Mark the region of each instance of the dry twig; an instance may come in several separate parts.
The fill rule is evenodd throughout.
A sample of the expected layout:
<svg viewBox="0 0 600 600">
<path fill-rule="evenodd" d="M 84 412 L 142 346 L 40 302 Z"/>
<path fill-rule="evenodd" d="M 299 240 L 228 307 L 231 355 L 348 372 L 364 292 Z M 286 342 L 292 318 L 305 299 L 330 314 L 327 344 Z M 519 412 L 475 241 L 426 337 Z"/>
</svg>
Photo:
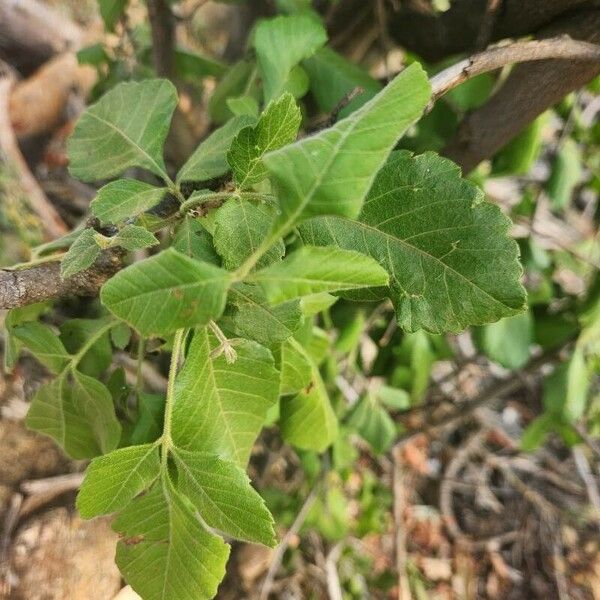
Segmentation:
<svg viewBox="0 0 600 600">
<path fill-rule="evenodd" d="M 318 482 L 310 492 L 291 526 L 284 536 L 282 540 L 275 550 L 267 573 L 264 579 L 259 595 L 259 600 L 267 600 L 275 579 L 278 570 L 281 564 L 286 551 L 293 537 L 297 535 L 308 515 L 311 508 L 318 496 L 320 486 Z"/>
</svg>

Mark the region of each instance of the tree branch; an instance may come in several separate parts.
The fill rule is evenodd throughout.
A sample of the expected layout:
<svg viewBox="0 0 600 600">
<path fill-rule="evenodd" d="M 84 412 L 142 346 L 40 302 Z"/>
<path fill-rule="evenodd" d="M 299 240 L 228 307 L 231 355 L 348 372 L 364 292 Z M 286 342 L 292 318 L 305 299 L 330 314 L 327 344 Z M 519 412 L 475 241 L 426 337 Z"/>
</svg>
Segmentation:
<svg viewBox="0 0 600 600">
<path fill-rule="evenodd" d="M 550 60 L 520 65 L 514 68 L 498 92 L 491 97 L 484 105 L 468 115 L 460 125 L 457 133 L 442 152 L 461 166 L 467 174 L 482 161 L 492 156 L 518 134 L 539 115 L 562 100 L 569 93 L 582 87 L 600 73 L 600 61 L 592 60 L 575 62 L 574 58 L 565 61 L 566 56 L 561 56 L 561 60 Z M 548 37 L 567 34 L 575 38 L 596 44 L 600 43 L 600 10 L 580 12 L 567 20 L 562 20 L 541 34 Z M 553 42 L 549 39 L 538 43 Z"/>
<path fill-rule="evenodd" d="M 438 74 L 431 80 L 434 100 L 471 77 L 519 61 L 541 61 L 551 58 L 561 57 L 561 61 L 552 61 L 551 65 L 557 64 L 562 78 L 569 80 L 569 85 L 573 85 L 575 81 L 571 72 L 578 73 L 576 81 L 583 79 L 581 86 L 588 80 L 590 71 L 600 71 L 600 49 L 597 45 L 576 41 L 563 36 L 540 41 L 521 42 L 484 51 Z M 32 303 L 68 295 L 95 296 L 104 282 L 120 268 L 119 256 L 104 256 L 90 269 L 65 281 L 60 279 L 60 266 L 58 261 L 19 271 L 0 271 L 0 309 L 14 308 Z M 530 97 L 520 98 L 512 104 L 529 115 L 532 98 L 543 96 L 545 103 L 550 96 L 553 100 L 558 92 L 554 89 L 551 96 L 538 81 Z M 490 128 L 499 127 L 496 116 L 488 116 Z M 465 156 L 454 159 L 467 168 L 470 164 Z M 572 66 L 575 60 L 582 61 L 584 73 Z M 561 86 L 560 94 L 553 103 L 558 102 L 566 93 Z M 548 69 L 548 63 L 541 63 L 545 74 Z M 501 125 L 505 128 L 512 128 L 512 122 Z"/>
<path fill-rule="evenodd" d="M 427 14 L 412 7 L 410 2 L 404 3 L 400 11 L 390 14 L 390 34 L 397 43 L 415 52 L 431 63 L 455 54 L 470 52 L 476 49 L 483 28 L 489 27 L 486 21 L 488 14 L 488 0 L 454 0 L 449 10 L 440 14 Z M 489 28 L 485 33 L 487 42 L 529 35 L 536 32 L 564 14 L 588 7 L 595 8 L 599 6 L 596 0 L 503 0 L 501 9 L 497 11 Z"/>
<path fill-rule="evenodd" d="M 508 65 L 516 63 L 538 61 L 550 59 L 557 59 L 600 64 L 600 45 L 583 41 L 574 40 L 567 36 L 561 36 L 548 39 L 513 43 L 508 45 L 491 48 L 464 60 L 448 68 L 431 78 L 432 97 L 428 110 L 432 108 L 435 102 L 446 93 L 468 80 L 478 75 L 499 69 Z"/>
<path fill-rule="evenodd" d="M 60 261 L 54 261 L 21 270 L 0 270 L 0 309 L 10 309 L 70 295 L 87 296 L 96 296 L 104 282 L 114 275 L 121 267 L 121 252 L 111 251 L 103 251 L 100 257 L 92 267 L 69 278 L 62 279 L 60 273 Z"/>
<path fill-rule="evenodd" d="M 152 49 L 154 66 L 158 76 L 163 77 L 170 77 L 173 73 L 174 57 L 175 35 L 175 19 L 167 0 L 147 0 L 148 17 L 150 22 L 152 42 Z"/>
</svg>

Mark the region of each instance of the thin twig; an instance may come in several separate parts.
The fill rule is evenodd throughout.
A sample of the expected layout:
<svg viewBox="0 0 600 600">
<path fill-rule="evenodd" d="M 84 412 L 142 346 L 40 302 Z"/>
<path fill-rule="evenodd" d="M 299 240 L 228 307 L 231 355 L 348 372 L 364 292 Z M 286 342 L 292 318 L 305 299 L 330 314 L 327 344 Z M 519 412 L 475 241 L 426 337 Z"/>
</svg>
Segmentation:
<svg viewBox="0 0 600 600">
<path fill-rule="evenodd" d="M 406 489 L 404 473 L 404 468 L 402 462 L 402 443 L 395 445 L 392 453 L 394 466 L 393 477 L 394 514 L 395 530 L 396 566 L 398 581 L 398 600 L 411 600 L 412 597 L 406 568 L 407 564 L 406 531 L 404 516 L 406 509 Z"/>
<path fill-rule="evenodd" d="M 22 518 L 30 514 L 41 507 L 51 502 L 59 496 L 68 492 L 78 490 L 82 483 L 84 478 L 84 473 L 72 473 L 36 480 L 26 481 L 20 484 L 21 490 L 30 495 L 24 500 L 19 512 L 19 517 Z"/>
<path fill-rule="evenodd" d="M 599 530 L 600 530 L 600 494 L 597 482 L 592 472 L 589 464 L 581 448 L 575 446 L 572 450 L 574 461 L 578 472 L 585 485 L 590 503 L 594 511 L 594 520 L 596 523 Z"/>
<path fill-rule="evenodd" d="M 320 486 L 318 482 L 311 490 L 290 528 L 286 533 L 274 552 L 271 563 L 260 590 L 259 596 L 259 600 L 267 600 L 278 570 L 281 564 L 286 551 L 293 537 L 297 535 L 307 517 L 309 512 L 318 496 Z"/>
<path fill-rule="evenodd" d="M 337 569 L 337 563 L 343 549 L 343 543 L 339 541 L 331 550 L 328 554 L 325 560 L 325 567 L 327 587 L 329 598 L 329 600 L 343 600 L 343 594 Z"/>
<path fill-rule="evenodd" d="M 563 346 L 549 353 L 543 355 L 530 361 L 525 367 L 520 370 L 513 372 L 510 379 L 498 381 L 491 385 L 480 393 L 478 397 L 468 401 L 458 403 L 452 411 L 436 420 L 430 419 L 425 419 L 423 425 L 404 434 L 401 439 L 406 439 L 420 433 L 426 433 L 430 434 L 439 429 L 450 425 L 462 420 L 469 418 L 476 409 L 508 394 L 515 392 L 523 386 L 523 377 L 537 373 L 545 365 L 554 361 L 569 344 Z"/>
<path fill-rule="evenodd" d="M 426 111 L 430 111 L 438 99 L 451 90 L 468 80 L 478 75 L 499 69 L 511 64 L 525 62 L 553 59 L 560 59 L 587 62 L 600 62 L 600 45 L 574 40 L 566 36 L 560 36 L 548 39 L 512 43 L 507 45 L 493 47 L 472 56 L 442 71 L 431 78 L 432 96 Z"/>
<path fill-rule="evenodd" d="M 165 0 L 147 0 L 148 17 L 150 25 L 152 40 L 152 49 L 154 66 L 157 73 L 160 77 L 169 77 L 173 75 L 174 57 L 175 33 L 175 19 L 168 2 Z"/>
</svg>

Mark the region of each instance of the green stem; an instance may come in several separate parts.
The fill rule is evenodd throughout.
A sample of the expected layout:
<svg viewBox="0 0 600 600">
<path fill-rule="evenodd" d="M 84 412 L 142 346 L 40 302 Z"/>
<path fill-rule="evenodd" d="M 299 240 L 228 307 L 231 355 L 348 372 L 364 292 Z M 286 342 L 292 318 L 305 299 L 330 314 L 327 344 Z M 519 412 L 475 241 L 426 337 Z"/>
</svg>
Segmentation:
<svg viewBox="0 0 600 600">
<path fill-rule="evenodd" d="M 237 192 L 216 192 L 190 198 L 182 203 L 179 209 L 179 214 L 185 214 L 190 210 L 198 206 L 214 200 L 226 199 L 230 197 L 237 196 Z"/>
<path fill-rule="evenodd" d="M 162 445 L 161 460 L 164 469 L 167 465 L 168 454 L 172 445 L 171 430 L 171 424 L 174 399 L 175 381 L 180 361 L 183 353 L 184 343 L 187 333 L 187 329 L 178 329 L 175 335 L 169 372 L 165 407 L 164 426 L 162 440 Z"/>
<path fill-rule="evenodd" d="M 234 198 L 245 199 L 251 201 L 262 200 L 266 195 L 266 194 L 255 192 L 248 192 L 233 190 L 234 191 L 219 192 L 215 192 L 190 198 L 182 203 L 179 209 L 179 214 L 186 214 L 188 211 L 206 203 L 217 200 L 226 200 L 229 198 Z"/>
</svg>

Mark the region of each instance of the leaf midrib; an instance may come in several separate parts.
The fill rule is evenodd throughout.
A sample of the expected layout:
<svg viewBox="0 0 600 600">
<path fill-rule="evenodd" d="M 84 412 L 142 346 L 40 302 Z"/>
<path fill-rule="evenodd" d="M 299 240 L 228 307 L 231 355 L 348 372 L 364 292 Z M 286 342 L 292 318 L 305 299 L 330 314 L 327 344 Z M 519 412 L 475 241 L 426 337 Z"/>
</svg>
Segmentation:
<svg viewBox="0 0 600 600">
<path fill-rule="evenodd" d="M 147 158 L 158 171 L 158 174 L 167 182 L 169 182 L 169 177 L 153 158 L 141 147 L 123 131 L 115 126 L 114 124 L 90 111 L 87 114 L 107 126 L 114 131 L 138 150 L 140 154 Z"/>
<path fill-rule="evenodd" d="M 514 312 L 515 308 L 501 301 L 493 296 L 483 288 L 479 286 L 474 282 L 470 280 L 464 275 L 437 257 L 419 248 L 400 238 L 396 237 L 377 228 L 362 222 L 355 221 L 353 224 L 380 235 L 388 241 L 400 244 L 428 259 L 430 259 L 457 276 L 471 287 L 481 292 L 495 303 L 508 309 Z M 332 217 L 324 217 L 328 220 Z M 397 280 L 397 278 L 394 273 L 394 279 Z"/>
</svg>

